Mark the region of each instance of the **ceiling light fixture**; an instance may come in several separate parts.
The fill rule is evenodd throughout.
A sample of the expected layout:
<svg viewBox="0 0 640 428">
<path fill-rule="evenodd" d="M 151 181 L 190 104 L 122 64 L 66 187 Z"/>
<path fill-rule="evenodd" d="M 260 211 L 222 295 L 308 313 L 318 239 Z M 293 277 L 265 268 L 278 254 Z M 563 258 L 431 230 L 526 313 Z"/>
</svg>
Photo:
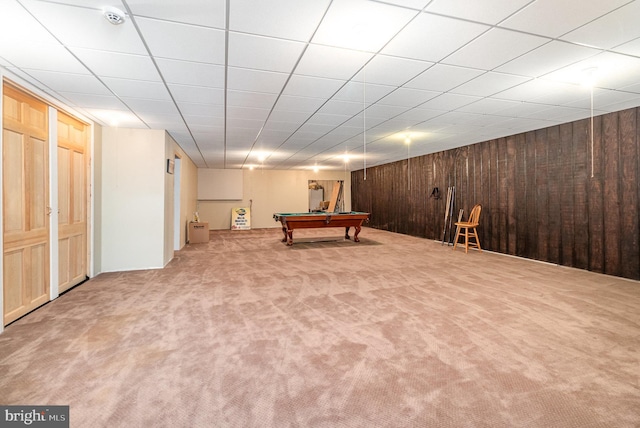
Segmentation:
<svg viewBox="0 0 640 428">
<path fill-rule="evenodd" d="M 115 25 L 119 25 L 124 23 L 126 14 L 121 10 L 117 8 L 113 7 L 105 7 L 103 10 L 103 15 L 111 24 Z"/>
</svg>

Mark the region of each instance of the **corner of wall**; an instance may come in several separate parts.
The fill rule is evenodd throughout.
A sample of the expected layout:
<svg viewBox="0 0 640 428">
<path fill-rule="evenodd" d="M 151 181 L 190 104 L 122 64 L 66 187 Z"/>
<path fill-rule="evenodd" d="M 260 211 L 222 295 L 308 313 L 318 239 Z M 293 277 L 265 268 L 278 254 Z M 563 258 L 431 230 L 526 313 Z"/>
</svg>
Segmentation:
<svg viewBox="0 0 640 428">
<path fill-rule="evenodd" d="M 92 277 L 102 273 L 102 229 L 103 225 L 102 218 L 102 151 L 102 126 L 94 123 L 92 126 L 92 132 L 90 144 L 91 160 L 91 217 L 92 221 L 91 228 L 91 233 L 90 252 L 91 256 L 89 274 Z"/>
</svg>

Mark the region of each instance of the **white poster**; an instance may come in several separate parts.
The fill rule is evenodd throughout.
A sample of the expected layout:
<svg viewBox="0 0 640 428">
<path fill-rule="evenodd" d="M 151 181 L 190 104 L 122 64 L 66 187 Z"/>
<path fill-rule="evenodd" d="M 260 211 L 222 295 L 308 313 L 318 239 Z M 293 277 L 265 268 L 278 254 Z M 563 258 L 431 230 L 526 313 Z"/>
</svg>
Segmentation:
<svg viewBox="0 0 640 428">
<path fill-rule="evenodd" d="M 248 230 L 251 228 L 250 223 L 250 208 L 232 208 L 232 219 L 231 230 Z"/>
</svg>

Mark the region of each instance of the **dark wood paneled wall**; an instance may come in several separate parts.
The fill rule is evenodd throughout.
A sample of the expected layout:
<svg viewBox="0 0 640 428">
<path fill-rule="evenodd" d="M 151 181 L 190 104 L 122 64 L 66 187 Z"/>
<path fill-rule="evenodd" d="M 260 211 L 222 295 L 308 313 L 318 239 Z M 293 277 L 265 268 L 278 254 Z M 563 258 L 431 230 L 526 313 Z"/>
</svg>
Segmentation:
<svg viewBox="0 0 640 428">
<path fill-rule="evenodd" d="M 371 213 L 370 227 L 432 239 L 441 239 L 447 190 L 450 185 L 456 187 L 455 214 L 462 207 L 466 217 L 474 204 L 479 203 L 483 206 L 478 232 L 484 249 L 634 279 L 640 279 L 640 124 L 640 107 L 594 117 L 593 152 L 590 133 L 591 121 L 587 119 L 374 167 L 368 168 L 365 181 L 363 170 L 352 172 L 352 209 Z M 429 197 L 434 187 L 438 187 L 442 196 L 439 200 Z"/>
</svg>

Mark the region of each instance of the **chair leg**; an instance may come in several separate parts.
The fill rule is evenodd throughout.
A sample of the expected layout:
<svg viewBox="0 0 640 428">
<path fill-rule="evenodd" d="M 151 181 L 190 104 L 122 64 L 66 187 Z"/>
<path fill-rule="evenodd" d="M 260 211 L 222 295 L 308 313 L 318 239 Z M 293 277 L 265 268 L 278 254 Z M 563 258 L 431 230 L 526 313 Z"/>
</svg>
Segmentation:
<svg viewBox="0 0 640 428">
<path fill-rule="evenodd" d="M 474 234 L 476 241 L 477 247 L 480 253 L 482 251 L 478 235 L 477 234 L 476 228 L 474 228 Z"/>
<path fill-rule="evenodd" d="M 469 228 L 465 228 L 465 253 L 468 253 L 469 243 Z"/>
</svg>

